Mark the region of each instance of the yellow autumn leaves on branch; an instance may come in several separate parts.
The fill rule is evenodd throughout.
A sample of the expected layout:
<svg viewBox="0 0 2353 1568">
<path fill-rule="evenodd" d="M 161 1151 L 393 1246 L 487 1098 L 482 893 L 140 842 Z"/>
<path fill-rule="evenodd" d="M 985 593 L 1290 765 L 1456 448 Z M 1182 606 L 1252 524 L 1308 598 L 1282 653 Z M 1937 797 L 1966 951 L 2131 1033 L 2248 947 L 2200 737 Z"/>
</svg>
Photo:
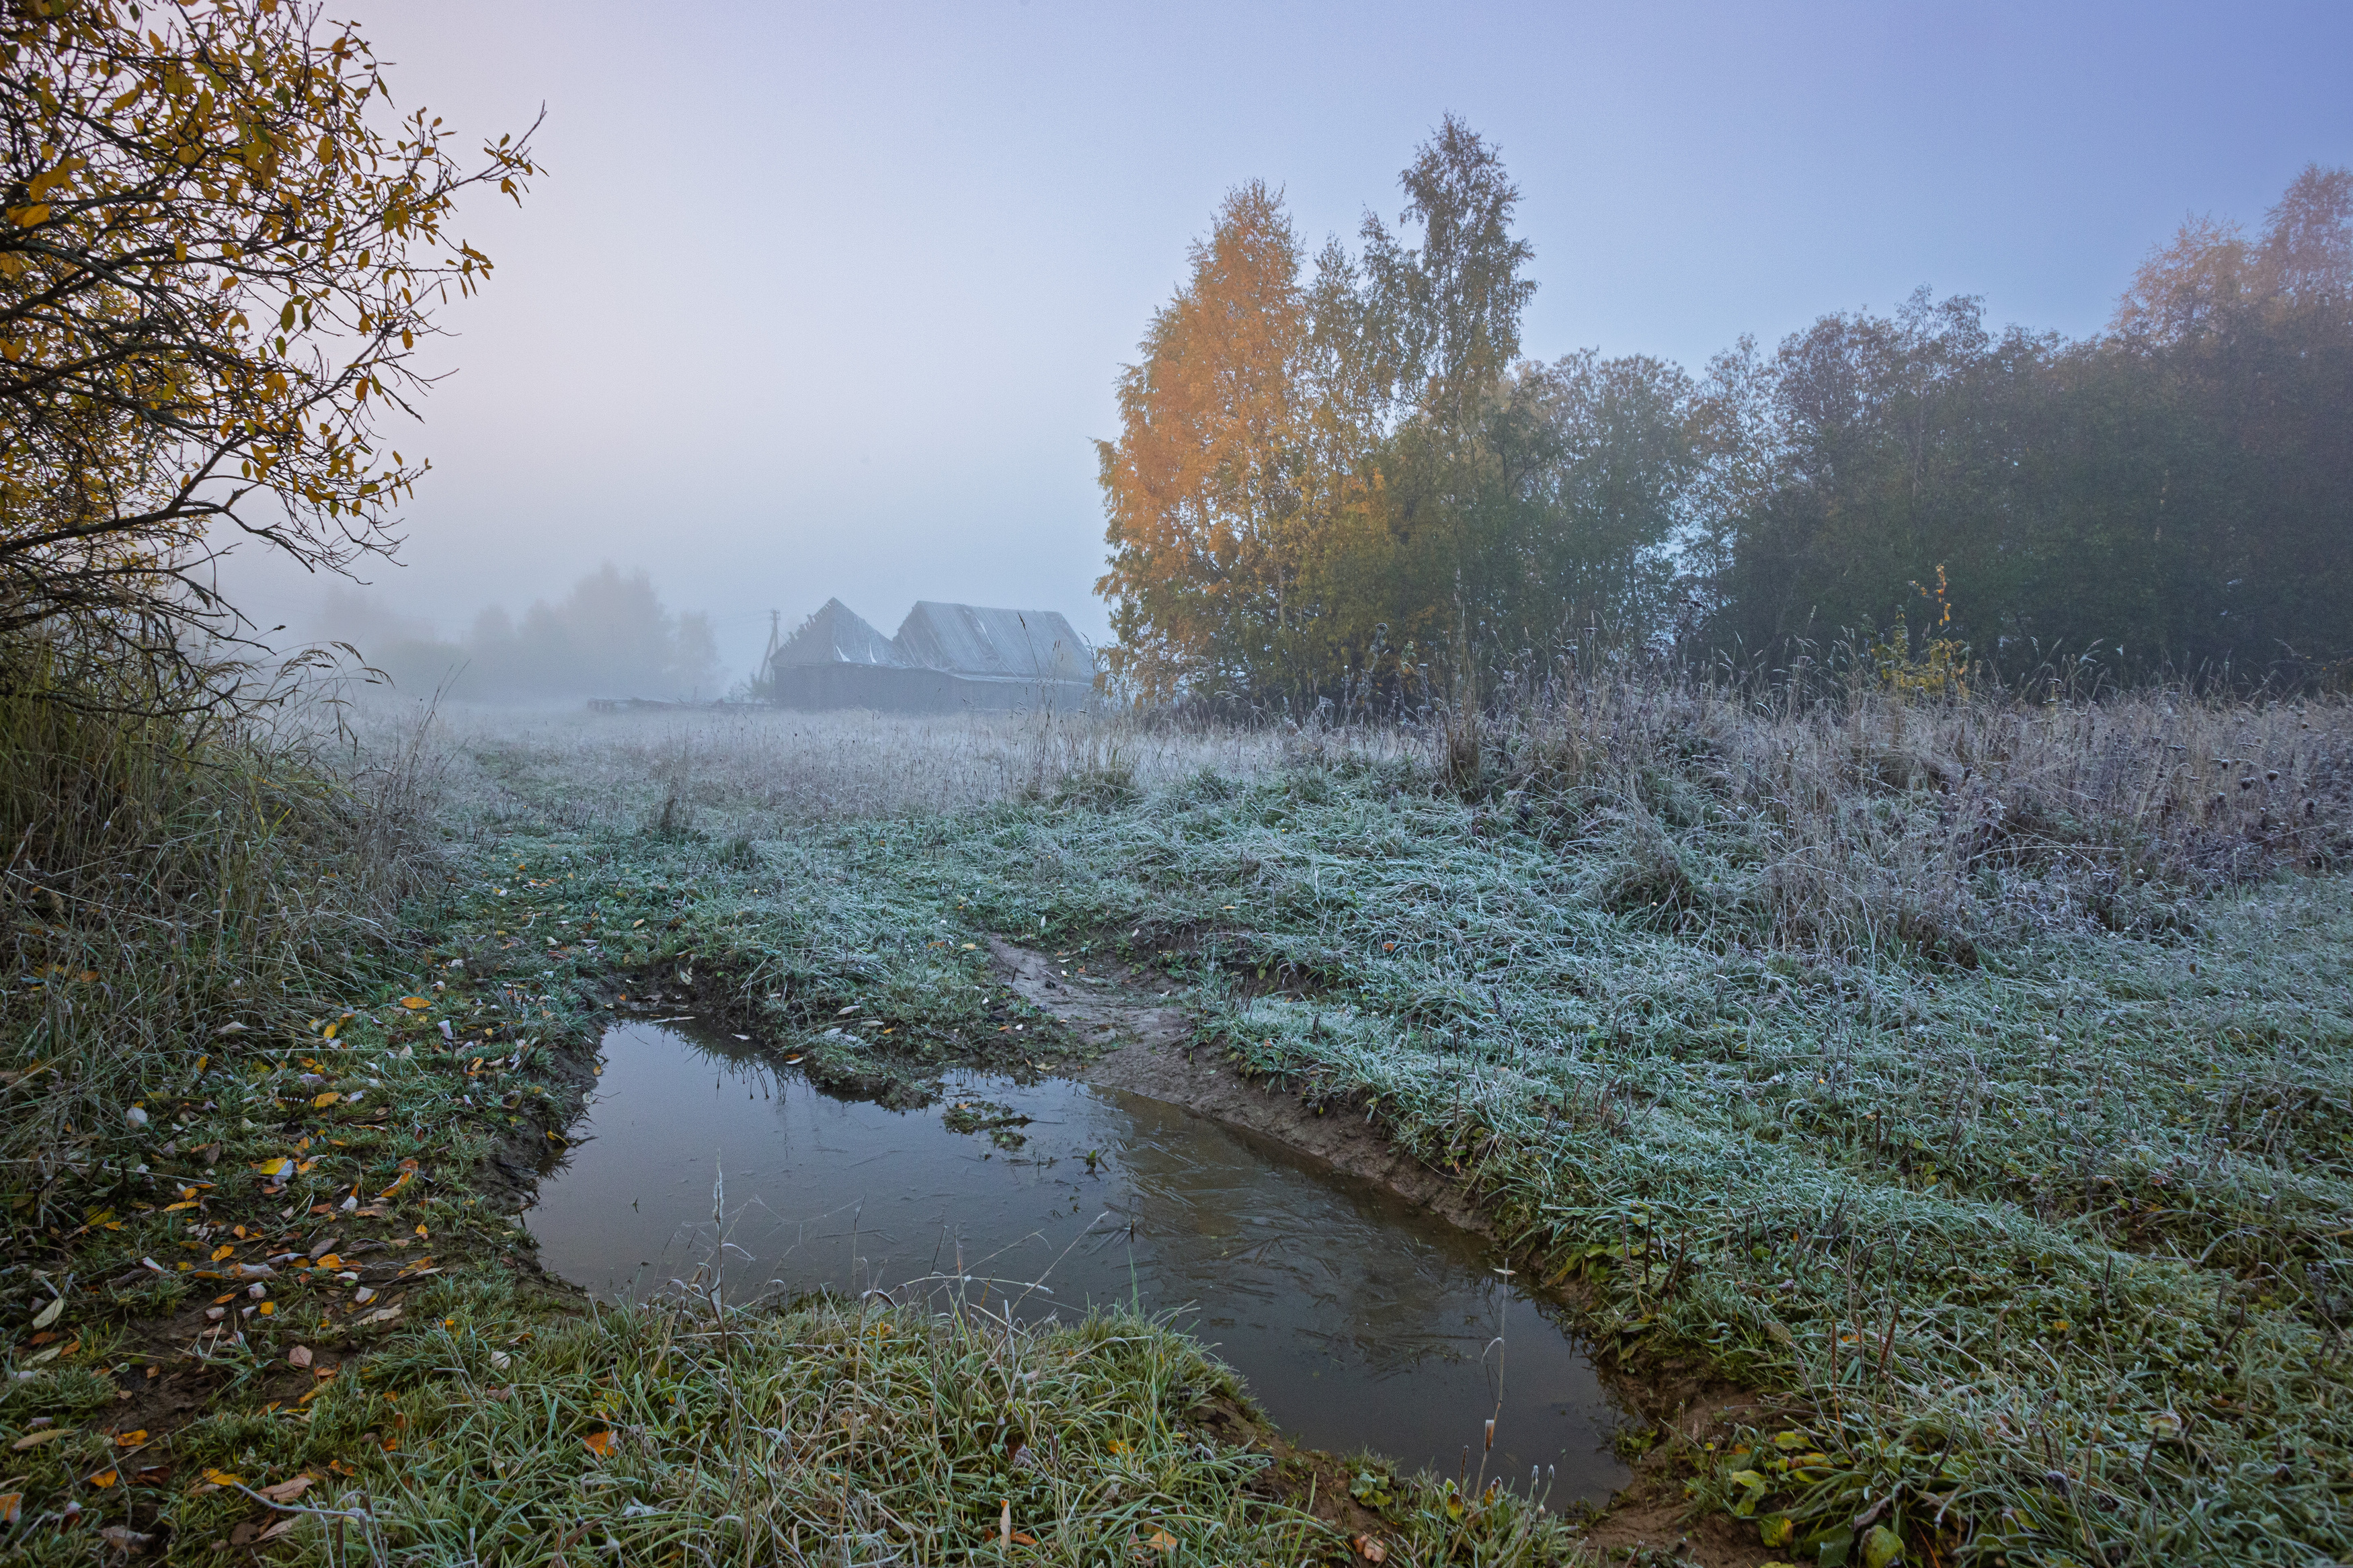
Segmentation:
<svg viewBox="0 0 2353 1568">
<path fill-rule="evenodd" d="M 426 380 L 412 360 L 439 306 L 487 279 L 490 258 L 448 230 L 463 192 L 488 184 L 518 200 L 535 167 L 528 136 L 504 136 L 469 155 L 426 110 L 395 117 L 389 84 L 363 36 L 311 6 L 268 0 L 211 0 L 147 12 L 112 0 L 10 6 L 0 20 L 0 658 L 20 658 L 29 637 L 185 680 L 192 630 L 219 637 L 239 625 L 199 572 L 228 539 L 251 537 L 315 570 L 344 571 L 396 545 L 388 512 L 425 468 L 378 439 L 387 412 L 410 413 Z"/>
</svg>

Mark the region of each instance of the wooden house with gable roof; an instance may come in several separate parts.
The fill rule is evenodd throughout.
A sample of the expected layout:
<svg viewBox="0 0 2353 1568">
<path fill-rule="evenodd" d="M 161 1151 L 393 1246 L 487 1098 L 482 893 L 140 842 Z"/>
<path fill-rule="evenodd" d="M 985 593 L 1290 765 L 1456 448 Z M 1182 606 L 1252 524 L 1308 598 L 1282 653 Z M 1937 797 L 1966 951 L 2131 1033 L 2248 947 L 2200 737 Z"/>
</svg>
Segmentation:
<svg viewBox="0 0 2353 1568">
<path fill-rule="evenodd" d="M 893 637 L 886 637 L 837 599 L 830 599 L 787 637 L 772 637 L 757 684 L 769 701 L 801 710 L 860 708 L 887 712 L 939 712 L 1083 707 L 1094 700 L 1095 658 L 1060 613 L 983 607 L 931 601 L 918 602 Z"/>
</svg>

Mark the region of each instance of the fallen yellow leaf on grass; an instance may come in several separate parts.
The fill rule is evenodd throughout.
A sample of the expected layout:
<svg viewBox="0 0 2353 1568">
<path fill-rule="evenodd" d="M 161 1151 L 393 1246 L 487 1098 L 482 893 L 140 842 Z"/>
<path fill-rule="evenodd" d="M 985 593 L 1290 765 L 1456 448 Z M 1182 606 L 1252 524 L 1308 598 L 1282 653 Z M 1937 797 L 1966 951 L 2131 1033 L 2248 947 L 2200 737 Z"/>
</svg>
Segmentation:
<svg viewBox="0 0 2353 1568">
<path fill-rule="evenodd" d="M 338 1091 L 325 1091 L 314 1097 L 311 1103 L 313 1109 L 322 1109 L 337 1102 L 342 1098 Z"/>
<path fill-rule="evenodd" d="M 588 1450 L 601 1458 L 609 1456 L 613 1449 L 615 1442 L 615 1436 L 608 1428 L 586 1435 L 583 1440 Z"/>
<path fill-rule="evenodd" d="M 116 1485 L 120 1478 L 117 1469 L 111 1468 L 86 1478 L 87 1483 L 99 1489 L 108 1489 Z"/>
<path fill-rule="evenodd" d="M 216 1487 L 229 1487 L 242 1484 L 243 1478 L 236 1473 L 207 1468 L 203 1472 L 206 1481 Z"/>
<path fill-rule="evenodd" d="M 139 1429 L 119 1435 L 113 1439 L 119 1447 L 134 1447 L 145 1442 L 148 1435 L 145 1429 Z"/>
<path fill-rule="evenodd" d="M 429 1008 L 431 1003 L 424 996 L 409 995 L 400 999 L 399 1004 L 402 1007 L 414 1011 Z"/>
<path fill-rule="evenodd" d="M 1175 1551 L 1179 1543 L 1175 1536 L 1165 1530 L 1155 1528 L 1142 1543 L 1150 1550 L 1164 1553 Z"/>
<path fill-rule="evenodd" d="M 16 1525 L 20 1516 L 22 1499 L 22 1493 L 12 1492 L 0 1495 L 0 1526 Z"/>
<path fill-rule="evenodd" d="M 249 1168 L 266 1176 L 280 1177 L 292 1173 L 295 1163 L 290 1157 L 280 1157 L 270 1161 L 251 1163 Z"/>
</svg>

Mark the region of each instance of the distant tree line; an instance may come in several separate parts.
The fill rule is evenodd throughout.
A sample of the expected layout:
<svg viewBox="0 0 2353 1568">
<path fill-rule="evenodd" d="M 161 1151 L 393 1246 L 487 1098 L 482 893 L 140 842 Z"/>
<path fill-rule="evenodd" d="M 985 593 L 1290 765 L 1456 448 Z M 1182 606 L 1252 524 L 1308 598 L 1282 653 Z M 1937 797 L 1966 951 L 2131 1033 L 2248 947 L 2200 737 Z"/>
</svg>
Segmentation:
<svg viewBox="0 0 2353 1568">
<path fill-rule="evenodd" d="M 519 619 L 497 605 L 480 611 L 469 632 L 455 639 L 439 638 L 412 621 L 375 613 L 350 597 L 329 604 L 322 630 L 357 645 L 364 658 L 410 695 L 429 695 L 438 690 L 459 699 L 482 700 L 566 700 L 586 697 L 679 698 L 717 695 L 719 663 L 712 626 L 705 614 L 669 612 L 644 570 L 625 573 L 608 562 L 579 580 L 563 599 L 534 602 Z"/>
<path fill-rule="evenodd" d="M 1651 356 L 1521 357 L 1531 247 L 1511 231 L 1518 196 L 1493 149 L 1451 116 L 1400 177 L 1407 199 L 1397 228 L 1368 215 L 1354 254 L 1335 238 L 1309 258 L 1278 195 L 1257 182 L 1232 192 L 1119 383 L 1120 436 L 1099 445 L 1116 670 L 1146 700 L 1193 694 L 1259 704 L 1454 696 L 1559 657 L 1671 648 L 1757 668 L 1841 642 L 1917 658 L 1931 641 L 2010 678 L 2055 661 L 2089 659 L 2120 677 L 2327 679 L 2353 651 L 2353 173 L 2307 167 L 2252 239 L 2229 225 L 2193 221 L 2138 270 L 2106 331 L 2084 340 L 1985 326 L 1978 300 L 1916 292 L 1891 315 L 1830 314 L 1767 353 L 1746 339 L 1695 374 Z"/>
</svg>

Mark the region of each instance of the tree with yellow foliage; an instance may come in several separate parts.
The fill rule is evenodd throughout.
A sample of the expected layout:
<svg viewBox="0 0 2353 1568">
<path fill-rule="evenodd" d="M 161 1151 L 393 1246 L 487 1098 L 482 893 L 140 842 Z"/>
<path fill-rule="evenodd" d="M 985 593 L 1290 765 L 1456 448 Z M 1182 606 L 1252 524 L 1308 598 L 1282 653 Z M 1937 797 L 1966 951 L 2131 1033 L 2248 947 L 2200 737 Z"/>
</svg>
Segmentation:
<svg viewBox="0 0 2353 1568">
<path fill-rule="evenodd" d="M 1368 215 L 1359 258 L 1329 241 L 1303 283 L 1301 247 L 1280 199 L 1260 183 L 1235 190 L 1194 252 L 1188 281 L 1154 318 L 1138 362 L 1121 374 L 1121 437 L 1100 447 L 1112 567 L 1099 584 L 1119 637 L 1110 660 L 1145 701 L 1185 693 L 1251 705 L 1472 700 L 1482 668 L 1524 662 L 1597 626 L 1646 626 L 1664 591 L 1666 552 L 1691 465 L 1684 428 L 1690 379 L 1658 361 L 1571 355 L 1552 367 L 1519 363 L 1520 320 L 1535 285 L 1525 274 L 1532 251 L 1511 229 L 1518 196 L 1493 147 L 1450 115 L 1399 177 L 1407 199 L 1395 230 Z"/>
<path fill-rule="evenodd" d="M 69 646 L 119 671 L 142 671 L 161 700 L 204 700 L 192 647 L 244 624 L 218 596 L 207 568 L 238 538 L 255 539 L 312 569 L 342 573 L 396 547 L 391 510 L 427 467 L 381 437 L 389 413 L 412 414 L 427 381 L 415 358 L 442 303 L 483 283 L 491 262 L 449 229 L 460 195 L 482 185 L 519 199 L 534 168 L 529 135 L 502 137 L 466 161 L 440 121 L 421 109 L 396 120 L 384 71 L 361 34 L 289 0 L 196 0 L 144 11 L 128 0 L 5 0 L 0 14 L 0 662 Z"/>
<path fill-rule="evenodd" d="M 2331 310 L 2341 321 L 2353 297 L 2353 170 L 2309 164 L 2288 184 L 2260 240 L 2250 241 L 2239 225 L 2195 216 L 2186 220 L 2170 242 L 2157 248 L 2137 268 L 2112 319 L 2112 330 L 2124 339 L 2173 344 L 2219 328 L 2233 311 L 2253 311 L 2274 318 L 2299 309 Z"/>
<path fill-rule="evenodd" d="M 1111 555 L 1098 591 L 1113 602 L 1113 668 L 1148 700 L 1166 700 L 1186 686 L 1215 688 L 1282 658 L 1311 617 L 1302 597 L 1313 549 L 1318 485 L 1311 468 L 1307 299 L 1299 283 L 1300 246 L 1279 195 L 1255 181 L 1229 194 L 1208 237 L 1192 247 L 1190 279 L 1151 320 L 1139 363 L 1124 368 L 1118 384 L 1122 437 L 1097 444 Z"/>
</svg>

